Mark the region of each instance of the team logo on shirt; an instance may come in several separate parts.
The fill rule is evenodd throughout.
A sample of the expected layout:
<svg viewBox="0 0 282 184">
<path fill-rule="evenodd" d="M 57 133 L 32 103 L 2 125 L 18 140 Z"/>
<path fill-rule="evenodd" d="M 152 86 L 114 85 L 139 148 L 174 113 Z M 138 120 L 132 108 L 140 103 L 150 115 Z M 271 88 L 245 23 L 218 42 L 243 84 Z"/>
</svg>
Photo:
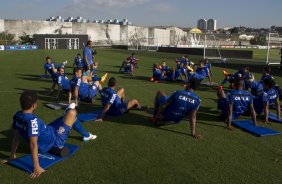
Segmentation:
<svg viewBox="0 0 282 184">
<path fill-rule="evenodd" d="M 31 120 L 31 122 L 32 134 L 38 134 L 38 125 L 37 118 L 33 119 L 35 120 Z"/>
<path fill-rule="evenodd" d="M 65 128 L 61 126 L 60 126 L 57 132 L 59 133 L 57 134 L 63 134 L 65 132 Z"/>
<path fill-rule="evenodd" d="M 181 100 L 183 100 L 193 104 L 195 103 L 195 100 L 190 98 L 189 97 L 180 95 L 179 98 Z"/>
</svg>

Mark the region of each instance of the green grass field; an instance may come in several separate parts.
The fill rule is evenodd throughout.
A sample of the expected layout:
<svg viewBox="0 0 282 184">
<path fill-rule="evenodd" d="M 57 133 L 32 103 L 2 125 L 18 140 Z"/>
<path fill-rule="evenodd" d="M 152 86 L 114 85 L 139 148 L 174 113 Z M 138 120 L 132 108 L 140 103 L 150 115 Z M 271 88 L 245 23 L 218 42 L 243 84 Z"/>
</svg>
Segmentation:
<svg viewBox="0 0 282 184">
<path fill-rule="evenodd" d="M 155 128 L 149 123 L 150 112 L 133 111 L 120 117 L 107 117 L 103 123 L 90 122 L 83 124 L 86 129 L 99 136 L 96 140 L 88 143 L 83 143 L 80 136 L 73 130 L 67 143 L 79 145 L 80 149 L 73 157 L 50 168 L 38 179 L 34 181 L 30 180 L 27 173 L 8 165 L 0 164 L 0 183 L 83 183 L 237 183 L 282 183 L 282 136 L 265 137 L 259 138 L 235 128 L 232 132 L 226 130 L 225 125 L 219 117 L 216 101 L 216 87 L 209 87 L 201 86 L 197 94 L 203 99 L 198 113 L 196 127 L 198 132 L 203 136 L 203 140 L 196 140 L 191 137 L 190 129 L 186 119 L 179 124 Z M 59 50 L 53 51 L 38 50 L 40 51 L 0 51 L 0 105 L 0 159 L 6 158 L 9 154 L 11 137 L 9 132 L 12 122 L 12 116 L 19 108 L 19 94 L 26 89 L 32 89 L 38 91 L 39 99 L 39 105 L 35 114 L 41 118 L 44 122 L 48 123 L 62 114 L 63 110 L 56 111 L 45 107 L 44 103 L 58 101 L 52 97 L 47 95 L 47 90 L 51 85 L 51 80 L 41 79 L 37 76 L 43 74 L 43 61 L 48 54 L 57 62 L 66 60 L 71 61 L 78 51 Z M 106 49 L 98 49 L 97 60 L 100 64 L 99 72 L 100 76 L 106 72 L 117 78 L 119 87 L 125 87 L 127 99 L 136 98 L 143 104 L 152 107 L 155 94 L 157 90 L 162 90 L 169 94 L 178 89 L 184 89 L 179 83 L 152 83 L 147 80 L 151 75 L 151 67 L 154 62 L 160 63 L 164 58 L 170 66 L 175 66 L 174 59 L 181 55 L 164 53 L 144 52 L 136 54 L 141 60 L 134 79 L 117 72 L 121 61 L 129 55 L 130 51 Z M 248 65 L 255 74 L 256 78 L 260 78 L 263 65 L 264 51 L 256 50 L 254 54 L 256 58 L 251 61 L 232 61 L 226 66 L 226 70 L 235 72 L 242 65 Z M 78 112 L 88 112 L 102 107 L 98 96 L 95 105 L 83 104 L 78 108 Z M 214 63 L 213 68 L 215 76 L 213 81 L 220 83 L 223 78 L 222 70 L 225 66 Z M 22 141 L 17 156 L 29 153 L 28 145 Z M 282 85 L 281 71 L 273 66 L 273 73 L 280 86 Z M 268 127 L 282 132 L 282 124 L 272 123 Z M 68 62 L 67 73 L 71 73 L 72 62 Z M 199 57 L 190 56 L 195 61 L 199 60 Z M 67 95 L 62 98 L 67 100 Z M 262 124 L 262 119 L 258 122 Z"/>
</svg>

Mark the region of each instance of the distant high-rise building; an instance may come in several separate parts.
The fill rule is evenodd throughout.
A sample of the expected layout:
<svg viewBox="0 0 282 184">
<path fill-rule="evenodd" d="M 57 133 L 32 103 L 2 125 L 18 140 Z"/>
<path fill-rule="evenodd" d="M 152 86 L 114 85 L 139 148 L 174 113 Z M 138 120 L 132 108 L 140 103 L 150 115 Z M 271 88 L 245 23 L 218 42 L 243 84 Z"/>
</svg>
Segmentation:
<svg viewBox="0 0 282 184">
<path fill-rule="evenodd" d="M 214 19 L 211 19 L 207 20 L 207 30 L 210 31 L 215 31 L 217 28 L 217 21 Z"/>
<path fill-rule="evenodd" d="M 197 28 L 203 31 L 205 31 L 207 28 L 207 20 L 205 19 L 200 19 L 199 21 L 198 19 Z"/>
</svg>

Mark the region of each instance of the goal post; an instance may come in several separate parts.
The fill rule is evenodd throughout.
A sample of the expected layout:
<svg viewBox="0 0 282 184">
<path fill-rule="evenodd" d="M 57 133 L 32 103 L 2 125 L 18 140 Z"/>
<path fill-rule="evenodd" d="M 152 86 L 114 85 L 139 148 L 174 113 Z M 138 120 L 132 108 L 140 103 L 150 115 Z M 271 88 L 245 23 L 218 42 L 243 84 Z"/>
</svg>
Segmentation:
<svg viewBox="0 0 282 184">
<path fill-rule="evenodd" d="M 204 59 L 207 58 L 210 60 L 222 60 L 222 56 L 219 47 L 220 49 L 220 45 L 219 40 L 217 40 L 215 35 L 209 34 L 205 34 L 203 38 L 203 56 Z"/>
<path fill-rule="evenodd" d="M 267 50 L 266 61 L 266 65 L 281 65 L 282 60 L 281 62 L 280 56 L 282 53 L 280 53 L 281 51 L 281 39 L 278 33 L 269 33 L 267 39 Z"/>
</svg>

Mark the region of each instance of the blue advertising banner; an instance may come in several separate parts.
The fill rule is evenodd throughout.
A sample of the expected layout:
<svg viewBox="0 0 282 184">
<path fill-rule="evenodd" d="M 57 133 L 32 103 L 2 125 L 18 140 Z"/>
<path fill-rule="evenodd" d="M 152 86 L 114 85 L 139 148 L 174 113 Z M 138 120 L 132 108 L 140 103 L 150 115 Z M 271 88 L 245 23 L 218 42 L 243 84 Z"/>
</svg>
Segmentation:
<svg viewBox="0 0 282 184">
<path fill-rule="evenodd" d="M 7 45 L 9 46 L 4 46 L 4 49 L 7 50 L 37 50 L 38 48 L 38 46 L 36 45 Z"/>
</svg>

